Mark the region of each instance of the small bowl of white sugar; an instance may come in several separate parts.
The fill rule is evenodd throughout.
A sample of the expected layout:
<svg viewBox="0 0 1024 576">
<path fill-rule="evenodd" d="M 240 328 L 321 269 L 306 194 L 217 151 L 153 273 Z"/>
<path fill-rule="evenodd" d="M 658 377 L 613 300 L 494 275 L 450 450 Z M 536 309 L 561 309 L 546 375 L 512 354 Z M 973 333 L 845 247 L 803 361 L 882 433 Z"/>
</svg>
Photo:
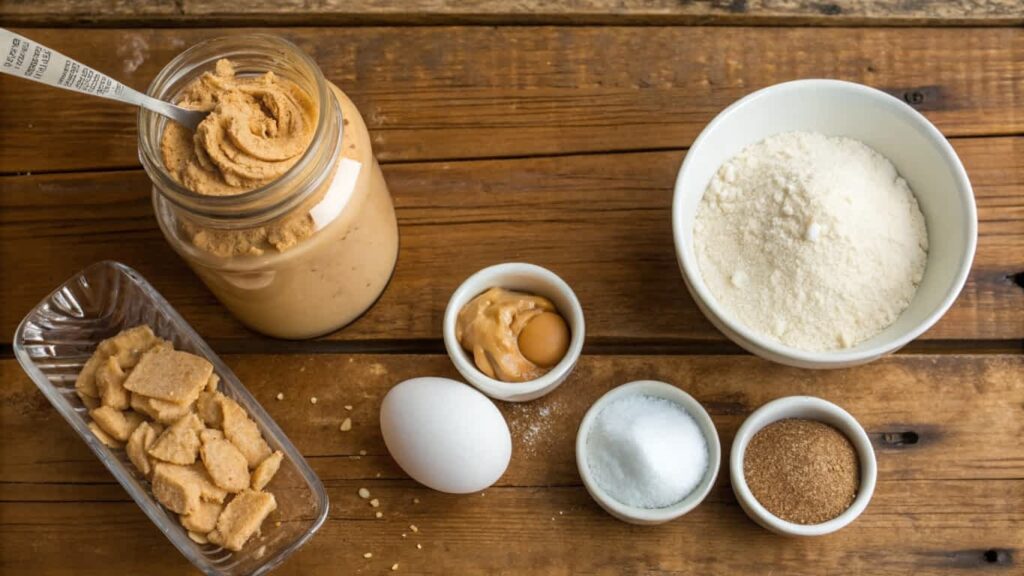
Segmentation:
<svg viewBox="0 0 1024 576">
<path fill-rule="evenodd" d="M 716 327 L 746 350 L 780 363 L 807 368 L 837 368 L 866 363 L 898 349 L 931 328 L 952 305 L 967 280 L 977 241 L 977 213 L 969 179 L 952 146 L 924 116 L 897 98 L 867 86 L 835 80 L 800 80 L 762 89 L 734 103 L 710 122 L 688 151 L 677 178 L 672 212 L 675 249 L 684 280 L 696 304 Z"/>
<path fill-rule="evenodd" d="M 614 517 L 629 523 L 647 525 L 664 523 L 684 515 L 703 501 L 716 481 L 721 459 L 721 448 L 716 428 L 706 410 L 689 394 L 667 383 L 647 380 L 628 383 L 611 390 L 595 402 L 583 418 L 577 434 L 576 447 L 577 466 L 585 487 L 597 503 Z"/>
</svg>

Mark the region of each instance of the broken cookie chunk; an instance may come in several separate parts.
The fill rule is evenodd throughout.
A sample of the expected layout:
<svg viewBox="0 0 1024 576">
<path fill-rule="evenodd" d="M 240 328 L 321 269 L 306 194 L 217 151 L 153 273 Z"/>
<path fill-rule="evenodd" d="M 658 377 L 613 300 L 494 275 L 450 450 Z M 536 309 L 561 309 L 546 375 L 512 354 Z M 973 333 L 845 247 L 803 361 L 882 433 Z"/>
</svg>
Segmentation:
<svg viewBox="0 0 1024 576">
<path fill-rule="evenodd" d="M 202 391 L 199 396 L 196 403 L 197 412 L 199 417 L 208 428 L 221 428 L 223 425 L 223 414 L 221 402 L 222 394 L 218 392 Z"/>
<path fill-rule="evenodd" d="M 207 360 L 192 354 L 163 347 L 157 347 L 143 355 L 124 383 L 126 389 L 141 395 L 178 404 L 188 404 L 194 401 L 205 386 L 212 372 L 212 364 Z"/>
<path fill-rule="evenodd" d="M 129 392 L 122 387 L 127 376 L 114 357 L 110 357 L 96 369 L 95 378 L 95 385 L 104 405 L 123 411 L 129 407 Z"/>
<path fill-rule="evenodd" d="M 148 477 L 153 470 L 153 463 L 147 452 L 162 431 L 162 427 L 158 424 L 151 424 L 148 422 L 142 422 L 129 437 L 126 447 L 126 451 L 129 459 L 140 473 Z"/>
<path fill-rule="evenodd" d="M 271 454 L 270 448 L 263 439 L 256 423 L 249 418 L 245 410 L 231 399 L 223 396 L 219 400 L 223 414 L 223 430 L 227 438 L 245 457 L 250 468 L 254 468 Z"/>
<path fill-rule="evenodd" d="M 97 350 L 86 362 L 76 379 L 75 388 L 78 395 L 84 399 L 86 397 L 97 399 L 101 396 L 96 386 L 95 377 L 96 370 L 108 357 Z"/>
<path fill-rule="evenodd" d="M 105 432 L 103 429 L 94 422 L 89 422 L 88 427 L 93 433 L 102 443 L 111 448 L 117 448 L 115 449 L 123 448 L 124 444 L 118 441 Z"/>
<path fill-rule="evenodd" d="M 145 414 L 151 418 L 163 424 L 172 424 L 192 411 L 192 404 L 178 404 L 144 396 L 139 394 L 131 393 L 131 399 L 130 404 L 132 409 Z"/>
<path fill-rule="evenodd" d="M 257 466 L 252 475 L 252 488 L 255 490 L 262 490 L 271 480 L 275 476 L 279 469 L 283 458 L 283 453 L 280 451 L 275 451 L 272 455 L 268 457 Z"/>
<path fill-rule="evenodd" d="M 204 443 L 200 449 L 201 458 L 213 482 L 219 487 L 229 492 L 235 493 L 248 488 L 250 484 L 250 477 L 248 463 L 244 455 L 229 441 L 222 439 L 212 439 Z"/>
<path fill-rule="evenodd" d="M 227 492 L 213 484 L 202 465 L 184 466 L 162 462 L 158 462 L 154 466 L 152 483 L 154 495 L 168 509 L 181 514 L 190 514 L 198 505 L 199 501 L 224 502 Z"/>
<path fill-rule="evenodd" d="M 148 325 L 140 325 L 121 332 L 115 336 L 100 343 L 99 349 L 108 355 L 114 357 L 122 369 L 128 369 L 136 365 L 143 354 L 161 341 L 154 334 Z"/>
<path fill-rule="evenodd" d="M 263 521 L 277 506 L 274 496 L 270 493 L 245 490 L 234 497 L 225 508 L 218 519 L 216 529 L 208 534 L 208 539 L 213 543 L 233 551 L 239 551 L 252 536 L 258 532 Z"/>
<path fill-rule="evenodd" d="M 198 453 L 200 443 L 197 431 L 202 429 L 202 424 L 194 413 L 189 413 L 166 429 L 148 450 L 149 455 L 165 462 L 183 465 L 195 463 Z"/>
<path fill-rule="evenodd" d="M 195 509 L 189 514 L 180 516 L 180 521 L 182 525 L 186 530 L 203 534 L 208 533 L 215 529 L 217 521 L 225 505 L 215 502 L 209 502 L 201 501 Z"/>
<path fill-rule="evenodd" d="M 159 502 L 169 510 L 184 515 L 190 514 L 199 507 L 201 495 L 201 482 L 189 467 L 161 462 L 155 465 L 152 480 L 152 487 L 154 495 Z"/>
<path fill-rule="evenodd" d="M 226 438 L 221 430 L 205 428 L 199 432 L 199 436 L 201 444 L 205 444 L 214 440 L 223 440 Z"/>
<path fill-rule="evenodd" d="M 126 442 L 138 426 L 144 421 L 141 415 L 131 412 L 122 412 L 108 406 L 102 406 L 90 411 L 90 415 L 95 423 L 113 438 L 120 442 Z"/>
</svg>

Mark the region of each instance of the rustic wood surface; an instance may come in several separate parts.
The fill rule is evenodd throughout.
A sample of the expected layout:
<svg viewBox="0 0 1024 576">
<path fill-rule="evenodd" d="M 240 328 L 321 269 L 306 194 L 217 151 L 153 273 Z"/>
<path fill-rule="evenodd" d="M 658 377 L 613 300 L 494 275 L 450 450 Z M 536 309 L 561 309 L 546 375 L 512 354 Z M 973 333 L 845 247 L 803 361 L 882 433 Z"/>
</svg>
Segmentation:
<svg viewBox="0 0 1024 576">
<path fill-rule="evenodd" d="M 329 489 L 332 515 L 315 538 L 274 574 L 384 574 L 397 562 L 400 574 L 1017 574 L 1024 561 L 1024 106 L 1024 6 L 1017 0 L 908 1 L 904 0 L 578 1 L 560 4 L 538 0 L 302 0 L 231 2 L 220 0 L 0 0 L 0 22 L 142 89 L 171 57 L 202 38 L 260 30 L 286 35 L 310 53 L 363 110 L 398 209 L 403 244 L 394 279 L 378 304 L 350 328 L 314 342 L 280 342 L 247 332 L 223 310 L 163 241 L 153 219 L 148 181 L 138 165 L 132 109 L 0 76 L 0 501 L 0 575 L 195 574 L 10 359 L 13 327 L 50 289 L 92 261 L 115 258 L 139 269 L 215 347 L 303 452 Z M 687 147 L 709 120 L 732 101 L 765 85 L 802 77 L 837 77 L 876 86 L 908 101 L 949 136 L 973 180 L 979 211 L 979 247 L 967 287 L 942 321 L 902 353 L 861 368 L 823 372 L 788 369 L 745 355 L 708 324 L 686 293 L 675 263 L 669 218 L 672 184 Z M 630 527 L 603 513 L 581 487 L 573 455 L 574 432 L 587 407 L 607 389 L 637 378 L 665 379 L 692 393 L 713 414 L 726 455 L 736 429 L 749 412 L 775 397 L 808 393 L 836 402 L 855 414 L 873 438 L 879 462 L 879 487 L 864 516 L 839 534 L 805 541 L 774 536 L 749 521 L 735 502 L 725 468 L 707 501 L 689 515 L 660 527 Z M 425 374 L 456 376 L 440 341 L 441 316 L 453 287 L 479 267 L 506 260 L 525 260 L 551 267 L 573 285 L 587 313 L 588 340 L 583 361 L 563 388 L 533 403 L 499 404 L 513 432 L 513 462 L 504 477 L 482 495 L 455 497 L 432 492 L 409 480 L 386 454 L 376 422 L 380 399 L 399 380 Z M 355 492 L 364 486 L 380 498 L 385 516 L 379 521 Z M 352 432 L 338 432 L 346 404 L 354 405 Z M 212 26 L 274 26 L 271 30 Z"/>
<path fill-rule="evenodd" d="M 913 103 L 949 137 L 999 136 L 1024 133 L 1024 69 L 1020 65 L 1024 36 L 1021 29 L 877 29 L 649 27 L 404 27 L 335 29 L 313 28 L 273 30 L 297 42 L 317 60 L 327 77 L 351 95 L 371 129 L 375 151 L 382 162 L 464 159 L 685 148 L 721 109 L 755 89 L 796 78 L 829 77 L 866 83 Z M 4 75 L 0 80 L 0 173 L 110 169 L 138 166 L 134 110 L 122 104 L 62 91 Z M 198 41 L 230 32 L 220 29 L 70 30 L 21 30 L 36 39 L 144 91 L 157 72 L 180 51 Z"/>
<path fill-rule="evenodd" d="M 280 24 L 431 24 L 446 23 L 475 24 L 543 23 L 558 24 L 710 24 L 847 26 L 852 25 L 894 26 L 1003 26 L 1024 23 L 1024 9 L 1017 0 L 827 0 L 574 0 L 568 3 L 545 0 L 316 0 L 249 0 L 243 3 L 233 0 L 7 0 L 0 4 L 0 20 L 12 25 L 97 24 L 137 25 L 172 22 L 176 24 L 237 24 L 241 23 Z"/>
<path fill-rule="evenodd" d="M 327 338 L 350 341 L 387 340 L 438 340 L 447 299 L 462 280 L 486 265 L 509 260 L 529 261 L 552 268 L 573 286 L 587 314 L 588 340 L 592 345 L 656 343 L 667 347 L 726 340 L 705 320 L 688 295 L 676 265 L 669 216 L 673 183 L 684 152 L 668 152 L 386 165 L 384 169 L 397 206 L 401 229 L 400 257 L 393 281 L 377 306 L 350 327 Z M 21 272 L 21 281 L 0 283 L 0 333 L 10 334 L 28 309 L 75 271 L 97 260 L 116 259 L 139 269 L 207 338 L 244 340 L 243 346 L 276 346 L 271 340 L 260 343 L 223 309 L 166 244 L 153 217 L 147 176 L 140 170 L 0 178 L 0 261 Z M 970 281 L 950 313 L 922 338 L 929 340 L 984 340 L 1019 349 L 1024 333 L 1024 263 L 1024 137 L 959 139 L 954 142 L 972 178 L 979 207 L 979 244 Z"/>
<path fill-rule="evenodd" d="M 385 452 L 376 417 L 382 397 L 396 381 L 422 374 L 457 376 L 447 358 L 439 356 L 258 355 L 224 357 L 300 449 L 327 486 L 332 503 L 330 517 L 319 534 L 280 571 L 289 574 L 376 574 L 398 562 L 401 573 L 424 574 L 674 574 L 754 574 L 772 567 L 785 574 L 948 574 L 950 570 L 1017 569 L 1024 535 L 1024 460 L 1021 456 L 1024 356 L 897 356 L 842 373 L 787 369 L 756 358 L 669 356 L 588 356 L 561 389 L 533 403 L 501 406 L 513 432 L 513 463 L 498 484 L 481 494 L 459 497 L 432 492 L 407 479 Z M 575 471 L 573 451 L 576 428 L 588 406 L 611 387 L 638 378 L 656 378 L 675 383 L 696 397 L 711 412 L 727 455 L 733 434 L 748 412 L 771 399 L 792 394 L 813 394 L 846 406 L 868 430 L 878 455 L 879 479 L 874 498 L 862 517 L 842 533 L 819 539 L 799 540 L 774 537 L 747 520 L 733 498 L 726 468 L 706 502 L 689 515 L 660 527 L 634 527 L 615 521 L 590 500 Z M 0 407 L 6 439 L 0 447 L 0 570 L 33 567 L 35 573 L 105 575 L 115 566 L 137 574 L 152 558 L 161 558 L 146 574 L 180 574 L 188 567 L 11 360 L 0 364 Z M 382 519 L 355 492 L 365 486 L 381 501 Z M 349 433 L 340 433 L 337 424 L 350 414 L 355 424 Z M 61 551 L 76 549 L 73 566 Z"/>
</svg>

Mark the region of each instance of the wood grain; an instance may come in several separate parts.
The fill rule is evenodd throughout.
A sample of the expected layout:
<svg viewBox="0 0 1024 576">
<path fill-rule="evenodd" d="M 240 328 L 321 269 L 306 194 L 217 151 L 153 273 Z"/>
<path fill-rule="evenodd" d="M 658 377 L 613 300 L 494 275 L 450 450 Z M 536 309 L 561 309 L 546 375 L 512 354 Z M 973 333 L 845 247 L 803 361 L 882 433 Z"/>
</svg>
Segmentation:
<svg viewBox="0 0 1024 576">
<path fill-rule="evenodd" d="M 281 574 L 382 573 L 397 561 L 400 573 L 427 574 L 529 573 L 535 574 L 758 573 L 765 565 L 785 574 L 947 574 L 952 570 L 1004 568 L 1004 574 L 1018 571 L 1024 540 L 1024 451 L 1019 441 L 1024 431 L 1024 356 L 898 356 L 852 370 L 809 371 L 780 367 L 752 357 L 585 357 L 568 382 L 547 397 L 529 404 L 500 404 L 513 432 L 513 461 L 503 478 L 483 495 L 449 496 L 426 490 L 409 480 L 386 455 L 376 418 L 382 396 L 397 381 L 422 374 L 456 375 L 444 356 L 289 355 L 285 356 L 226 356 L 226 360 L 306 456 L 327 486 L 333 503 L 330 519 L 306 548 L 281 568 Z M 773 536 L 746 519 L 732 495 L 725 466 L 709 498 L 691 514 L 661 527 L 632 527 L 614 520 L 595 505 L 580 485 L 572 456 L 576 428 L 587 407 L 609 388 L 637 378 L 663 379 L 680 386 L 702 402 L 714 418 L 726 455 L 736 428 L 750 411 L 774 397 L 810 393 L 838 403 L 859 419 L 875 442 L 880 479 L 871 505 L 858 521 L 838 535 L 801 541 Z M 0 566 L 4 572 L 46 574 L 179 573 L 187 567 L 11 360 L 0 361 L 0 412 L 6 437 L 0 447 Z M 381 501 L 384 518 L 379 521 L 355 490 L 365 486 Z M 343 435 L 336 426 L 348 414 L 355 421 L 352 431 Z M 59 552 L 76 549 L 73 568 Z M 911 431 L 918 435 L 915 443 L 900 443 Z M 144 569 L 155 556 L 162 561 Z M 132 541 L 131 553 L 120 543 Z M 282 390 L 286 400 L 273 399 Z"/>
<path fill-rule="evenodd" d="M 685 148 L 721 109 L 758 88 L 792 79 L 822 77 L 846 79 L 878 87 L 913 103 L 949 137 L 1024 134 L 1024 69 L 1018 64 L 1024 49 L 1024 29 L 890 29 L 586 27 L 415 27 L 411 28 L 313 28 L 272 30 L 294 40 L 317 60 L 327 77 L 349 92 L 369 124 L 378 158 L 384 162 L 438 160 Z M 55 89 L 5 75 L 0 80 L 0 174 L 137 167 L 135 111 L 124 105 Z M 172 57 L 201 39 L 252 30 L 190 29 L 110 30 L 36 29 L 23 33 L 142 90 Z"/>
<path fill-rule="evenodd" d="M 350 341 L 439 341 L 442 315 L 451 293 L 463 279 L 482 267 L 502 261 L 529 261 L 551 268 L 573 286 L 585 309 L 590 344 L 613 343 L 641 353 L 653 344 L 669 351 L 693 342 L 723 343 L 725 338 L 704 319 L 686 292 L 675 261 L 670 222 L 672 187 L 683 152 L 664 152 L 385 166 L 385 174 L 397 203 L 402 247 L 394 278 L 377 305 L 356 323 L 329 338 Z M 148 178 L 139 171 L 0 178 L 0 270 L 17 272 L 18 282 L 0 282 L 0 338 L 9 339 L 17 322 L 55 286 L 85 266 L 101 259 L 117 259 L 140 270 L 206 338 L 244 340 L 248 350 L 273 350 L 282 344 L 259 340 L 232 319 L 171 250 L 159 232 L 150 206 Z M 1024 138 L 984 138 L 953 141 L 973 181 L 979 209 L 980 237 L 972 274 L 956 305 L 922 338 L 934 340 L 1013 340 L 1024 338 L 1024 288 L 1013 280 L 1024 268 Z"/>
<path fill-rule="evenodd" d="M 672 0 L 575 0 L 571 2 L 553 2 L 542 0 L 320 0 L 312 3 L 307 0 L 181 0 L 174 2 L 155 0 L 6 0 L 0 7 L 0 17 L 10 25 L 112 24 L 129 25 L 164 24 L 237 24 L 241 23 L 308 24 L 435 24 L 439 23 L 484 24 L 504 23 L 535 24 L 649 24 L 809 25 L 940 26 L 1016 25 L 1024 21 L 1024 11 L 1016 0 L 967 0 L 910 2 L 898 0 L 845 0 L 825 3 L 811 0 L 703 0 L 683 2 Z"/>
</svg>

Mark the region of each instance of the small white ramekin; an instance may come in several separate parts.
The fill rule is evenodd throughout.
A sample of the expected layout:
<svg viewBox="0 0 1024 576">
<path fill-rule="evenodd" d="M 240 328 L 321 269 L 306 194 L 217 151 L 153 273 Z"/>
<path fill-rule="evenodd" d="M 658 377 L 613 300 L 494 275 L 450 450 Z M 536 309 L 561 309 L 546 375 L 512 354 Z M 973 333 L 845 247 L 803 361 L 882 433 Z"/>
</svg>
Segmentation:
<svg viewBox="0 0 1024 576">
<path fill-rule="evenodd" d="M 490 397 L 501 400 L 519 402 L 536 399 L 552 391 L 565 381 L 574 368 L 581 354 L 585 337 L 585 325 L 582 307 L 569 285 L 554 273 L 542 267 L 525 263 L 503 263 L 480 270 L 462 283 L 452 295 L 447 305 L 443 322 L 443 338 L 449 356 L 460 374 L 471 384 Z M 456 325 L 459 312 L 471 299 L 493 287 L 525 292 L 545 297 L 552 301 L 570 329 L 570 342 L 568 351 L 559 363 L 541 377 L 527 382 L 503 382 L 483 374 L 476 366 L 470 354 L 463 349 L 456 337 Z"/>
<path fill-rule="evenodd" d="M 977 240 L 977 213 L 971 185 L 958 156 L 939 130 L 915 109 L 887 93 L 855 83 L 833 80 L 810 79 L 788 82 L 764 88 L 737 101 L 717 115 L 700 134 L 686 154 L 675 184 L 672 215 L 675 250 L 685 283 L 693 299 L 711 323 L 744 349 L 773 361 L 802 368 L 837 368 L 866 363 L 900 348 L 932 327 L 954 302 L 963 287 L 971 267 Z M 747 328 L 717 301 L 703 280 L 693 243 L 693 226 L 705 189 L 721 165 L 747 147 L 771 135 L 791 131 L 808 131 L 857 139 L 887 157 L 911 186 L 928 227 L 929 249 L 925 274 L 911 303 L 896 321 L 877 336 L 847 349 L 820 352 L 797 349 Z"/>
<path fill-rule="evenodd" d="M 870 440 L 863 428 L 852 415 L 837 405 L 819 398 L 810 396 L 791 396 L 774 400 L 755 410 L 741 425 L 733 441 L 730 457 L 730 476 L 734 493 L 741 507 L 751 519 L 763 527 L 778 534 L 794 536 L 819 536 L 829 534 L 847 526 L 864 511 L 872 497 L 875 488 L 877 473 L 876 457 Z M 755 498 L 745 480 L 743 466 L 745 451 L 752 437 L 767 425 L 777 421 L 791 418 L 799 418 L 819 421 L 834 427 L 850 440 L 857 452 L 860 465 L 860 486 L 854 501 L 849 508 L 835 518 L 820 524 L 804 525 L 790 522 L 773 515 Z"/>
<path fill-rule="evenodd" d="M 576 440 L 576 458 L 578 470 L 584 485 L 591 496 L 603 509 L 618 519 L 632 524 L 647 525 L 660 524 L 677 518 L 687 513 L 702 502 L 715 483 L 721 462 L 721 448 L 717 430 L 707 411 L 691 396 L 675 386 L 659 381 L 644 380 L 629 383 L 616 387 L 597 400 L 586 413 L 579 427 Z M 707 442 L 708 452 L 708 467 L 704 477 L 698 486 L 680 502 L 664 508 L 650 509 L 631 506 L 618 501 L 602 489 L 595 480 L 589 466 L 586 446 L 590 431 L 599 413 L 610 403 L 620 398 L 632 395 L 646 395 L 665 399 L 680 405 L 697 423 Z"/>
</svg>

